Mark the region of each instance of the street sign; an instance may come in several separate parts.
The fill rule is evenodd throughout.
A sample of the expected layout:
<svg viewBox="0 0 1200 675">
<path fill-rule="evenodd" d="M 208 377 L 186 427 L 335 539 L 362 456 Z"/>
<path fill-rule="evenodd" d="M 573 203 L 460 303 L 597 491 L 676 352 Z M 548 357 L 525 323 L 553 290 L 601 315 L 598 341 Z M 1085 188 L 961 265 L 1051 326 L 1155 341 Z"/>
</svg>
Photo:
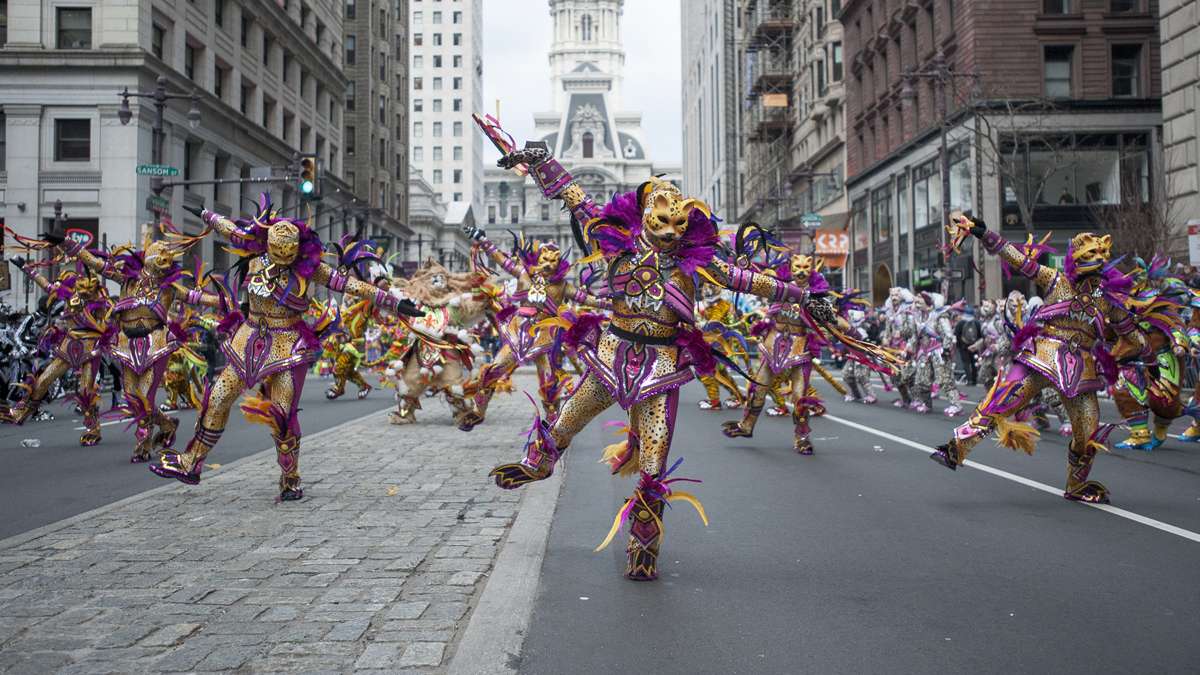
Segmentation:
<svg viewBox="0 0 1200 675">
<path fill-rule="evenodd" d="M 822 217 L 816 213 L 811 212 L 804 214 L 801 218 L 801 224 L 806 229 L 819 227 L 822 223 Z"/>
<path fill-rule="evenodd" d="M 1188 234 L 1189 264 L 1193 266 L 1200 266 L 1200 220 L 1195 219 L 1187 221 Z"/>
<path fill-rule="evenodd" d="M 1048 256 L 1048 266 L 1059 270 L 1064 269 L 1065 255 L 1056 255 L 1052 254 Z"/>
<path fill-rule="evenodd" d="M 161 176 L 178 176 L 180 171 L 176 168 L 171 166 L 155 164 L 144 164 L 137 166 L 135 170 L 138 175 Z"/>
<path fill-rule="evenodd" d="M 165 210 L 169 209 L 169 200 L 163 197 L 155 195 L 151 195 L 147 198 L 146 205 L 146 209 L 152 211 L 157 210 Z"/>
</svg>

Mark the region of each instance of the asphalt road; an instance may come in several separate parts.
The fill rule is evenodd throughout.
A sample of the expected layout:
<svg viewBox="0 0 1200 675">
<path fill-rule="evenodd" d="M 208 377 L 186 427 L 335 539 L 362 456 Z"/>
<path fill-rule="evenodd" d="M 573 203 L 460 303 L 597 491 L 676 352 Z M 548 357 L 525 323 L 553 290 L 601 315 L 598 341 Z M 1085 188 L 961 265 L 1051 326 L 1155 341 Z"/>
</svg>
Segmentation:
<svg viewBox="0 0 1200 675">
<path fill-rule="evenodd" d="M 133 431 L 122 421 L 108 423 L 102 428 L 103 438 L 99 445 L 87 448 L 78 446 L 80 418 L 66 403 L 56 402 L 46 408 L 55 415 L 54 421 L 28 422 L 24 426 L 0 425 L 0 524 L 0 538 L 11 536 L 66 518 L 165 484 L 165 480 L 150 473 L 145 464 L 129 464 L 133 443 Z M 392 406 L 392 391 L 377 388 L 362 402 L 354 397 L 355 386 L 349 385 L 349 393 L 336 401 L 327 401 L 323 395 L 330 381 L 310 376 L 302 395 L 301 425 L 307 434 Z M 236 409 L 220 442 L 209 456 L 209 465 L 229 462 L 273 446 L 267 427 L 249 424 Z M 182 449 L 190 439 L 196 416 L 194 409 L 174 413 L 181 419 L 175 447 Z M 22 439 L 40 439 L 39 448 L 22 447 Z M 320 448 L 302 446 L 302 453 L 320 452 Z M 273 474 L 262 479 L 274 483 L 279 476 Z M 110 400 L 106 393 L 100 402 L 106 407 Z"/>
<path fill-rule="evenodd" d="M 1200 447 L 1173 441 L 1154 453 L 1122 452 L 1100 457 L 1091 476 L 1106 483 L 1123 515 L 1062 500 L 1066 439 L 1047 433 L 1032 458 L 984 441 L 970 458 L 1001 473 L 966 466 L 953 473 L 929 461 L 925 447 L 943 443 L 954 423 L 940 415 L 921 416 L 892 408 L 888 393 L 877 407 L 831 401 L 827 418 L 814 421 L 815 456 L 803 458 L 792 451 L 790 418 L 763 418 L 753 439 L 725 440 L 718 426 L 741 412 L 702 413 L 695 407 L 702 390 L 694 383 L 684 390 L 673 455 L 687 458 L 677 474 L 706 480 L 692 490 L 707 507 L 712 526 L 704 528 L 690 507 L 679 502 L 668 511 L 660 581 L 639 584 L 623 579 L 625 532 L 603 553 L 593 553 L 634 481 L 610 477 L 598 462 L 600 449 L 613 438 L 595 421 L 568 450 L 565 487 L 556 513 L 520 672 L 533 674 L 643 672 L 747 673 L 1114 672 L 1200 673 L 1200 534 Z M 1186 531 L 1169 532 L 1154 526 L 1162 522 Z M 1107 401 L 1101 408 L 1108 420 L 1116 415 Z"/>
</svg>

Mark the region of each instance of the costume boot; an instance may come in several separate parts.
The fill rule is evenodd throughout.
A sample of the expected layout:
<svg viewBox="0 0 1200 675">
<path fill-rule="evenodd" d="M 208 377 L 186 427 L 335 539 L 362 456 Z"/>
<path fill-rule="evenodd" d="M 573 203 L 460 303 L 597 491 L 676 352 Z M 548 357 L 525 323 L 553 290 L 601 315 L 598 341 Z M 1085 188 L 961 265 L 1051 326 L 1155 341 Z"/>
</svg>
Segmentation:
<svg viewBox="0 0 1200 675">
<path fill-rule="evenodd" d="M 525 456 L 520 462 L 498 465 L 488 474 L 495 479 L 497 486 L 503 489 L 514 489 L 530 482 L 546 479 L 551 475 L 556 464 L 565 448 L 559 448 L 550 432 L 550 426 L 538 417 L 529 433 L 525 447 Z"/>
<path fill-rule="evenodd" d="M 389 413 L 389 420 L 392 424 L 399 425 L 411 424 L 416 422 L 415 415 L 415 410 L 421 408 L 421 404 L 418 397 L 410 395 L 397 396 L 397 410 Z"/>
<path fill-rule="evenodd" d="M 1097 451 L 1103 447 L 1100 443 L 1094 440 L 1089 440 L 1082 450 L 1076 450 L 1076 443 L 1072 441 L 1068 453 L 1068 465 L 1067 488 L 1063 496 L 1069 500 L 1091 503 L 1109 503 L 1109 491 L 1105 486 L 1097 481 L 1088 479 Z"/>
<path fill-rule="evenodd" d="M 748 438 L 753 436 L 753 432 L 764 405 L 764 397 L 758 395 L 759 385 L 751 383 L 748 392 L 746 409 L 742 421 L 728 421 L 723 423 L 722 431 L 725 436 L 731 438 Z"/>
<path fill-rule="evenodd" d="M 627 566 L 625 576 L 634 581 L 651 581 L 657 579 L 657 560 L 663 533 L 663 522 L 662 517 L 665 503 L 663 499 L 639 488 L 634 493 L 629 517 L 630 525 L 630 535 L 627 550 Z"/>
<path fill-rule="evenodd" d="M 151 464 L 150 470 L 161 477 L 173 478 L 190 485 L 198 485 L 204 461 L 208 453 L 219 440 L 223 430 L 214 430 L 206 428 L 197 422 L 195 434 L 182 454 L 164 450 L 158 464 Z"/>
<path fill-rule="evenodd" d="M 99 418 L 99 392 L 80 390 L 76 396 L 82 411 L 84 430 L 80 438 L 80 445 L 84 447 L 96 446 L 101 441 L 101 430 Z"/>
<path fill-rule="evenodd" d="M 283 437 L 273 436 L 276 445 L 277 459 L 281 472 L 279 483 L 281 501 L 292 501 L 301 499 L 303 495 L 298 465 L 300 446 L 300 435 L 289 434 Z"/>
</svg>

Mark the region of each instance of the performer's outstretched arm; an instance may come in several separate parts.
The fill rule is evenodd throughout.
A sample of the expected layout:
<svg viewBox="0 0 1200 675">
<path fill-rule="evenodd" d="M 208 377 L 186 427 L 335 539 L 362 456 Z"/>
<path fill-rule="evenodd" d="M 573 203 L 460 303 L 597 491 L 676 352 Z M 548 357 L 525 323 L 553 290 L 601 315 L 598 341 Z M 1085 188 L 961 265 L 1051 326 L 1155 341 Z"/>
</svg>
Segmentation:
<svg viewBox="0 0 1200 675">
<path fill-rule="evenodd" d="M 1035 250 L 1028 254 L 996 232 L 987 229 L 986 224 L 981 220 L 973 221 L 962 215 L 959 220 L 952 222 L 948 227 L 953 237 L 967 232 L 980 239 L 986 252 L 999 256 L 1005 262 L 1035 282 L 1043 291 L 1047 290 L 1058 274 L 1057 269 L 1039 264 L 1037 260 L 1039 253 Z"/>
<path fill-rule="evenodd" d="M 35 271 L 28 261 L 21 257 L 14 257 L 9 261 L 19 268 L 24 274 L 32 279 L 36 285 L 44 291 L 50 292 L 51 282 L 45 277 Z"/>
<path fill-rule="evenodd" d="M 313 281 L 330 289 L 368 301 L 374 306 L 385 310 L 389 312 L 411 316 L 423 316 L 423 313 L 408 300 L 400 300 L 389 292 L 357 279 L 347 274 L 334 269 L 325 263 L 320 263 L 313 273 Z"/>
</svg>

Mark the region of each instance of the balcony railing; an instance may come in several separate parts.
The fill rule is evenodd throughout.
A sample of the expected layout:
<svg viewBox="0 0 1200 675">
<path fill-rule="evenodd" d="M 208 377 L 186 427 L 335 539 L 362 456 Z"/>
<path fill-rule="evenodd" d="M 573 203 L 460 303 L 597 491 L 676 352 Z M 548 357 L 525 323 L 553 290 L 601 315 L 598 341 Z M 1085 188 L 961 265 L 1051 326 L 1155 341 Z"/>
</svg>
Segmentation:
<svg viewBox="0 0 1200 675">
<path fill-rule="evenodd" d="M 788 51 L 784 50 L 763 50 L 757 52 L 752 90 L 753 94 L 776 92 L 787 92 L 794 80 L 796 72 Z"/>
<path fill-rule="evenodd" d="M 792 130 L 792 110 L 791 106 L 765 105 L 774 101 L 768 97 L 763 97 L 752 105 L 747 116 L 748 125 L 752 132 L 751 140 L 760 141 L 769 141 L 774 140 Z"/>
</svg>

